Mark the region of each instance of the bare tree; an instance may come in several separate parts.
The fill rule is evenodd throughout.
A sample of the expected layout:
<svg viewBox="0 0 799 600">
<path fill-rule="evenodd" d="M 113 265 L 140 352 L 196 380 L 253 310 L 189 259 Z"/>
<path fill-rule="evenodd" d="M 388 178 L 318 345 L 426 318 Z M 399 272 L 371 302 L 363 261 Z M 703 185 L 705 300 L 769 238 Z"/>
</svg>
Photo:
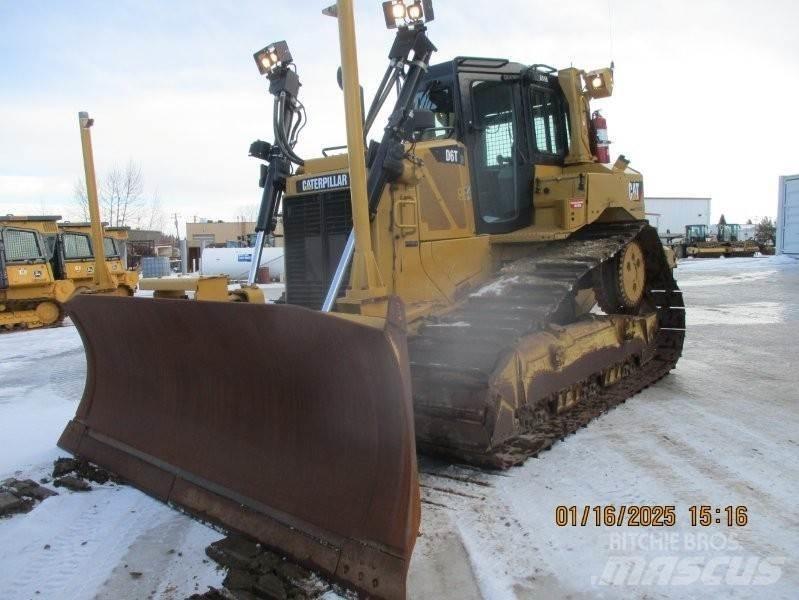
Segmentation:
<svg viewBox="0 0 799 600">
<path fill-rule="evenodd" d="M 136 220 L 136 228 L 146 229 L 152 231 L 162 231 L 166 223 L 166 216 L 163 210 L 159 194 L 155 191 L 138 216 Z"/>
<path fill-rule="evenodd" d="M 100 199 L 102 206 L 103 218 L 112 226 L 121 227 L 136 221 L 140 214 L 145 208 L 147 203 L 143 193 L 143 179 L 140 166 L 131 159 L 123 170 L 115 166 L 106 176 L 101 184 Z"/>
<path fill-rule="evenodd" d="M 78 208 L 80 215 L 84 221 L 89 221 L 90 218 L 88 205 L 87 190 L 84 177 L 78 177 L 73 185 L 73 199 Z"/>
<path fill-rule="evenodd" d="M 163 230 L 166 220 L 158 192 L 153 192 L 149 199 L 144 192 L 144 180 L 140 166 L 130 159 L 124 168 L 116 166 L 99 178 L 99 199 L 101 220 L 113 227 L 130 226 L 152 230 Z M 87 222 L 90 218 L 85 180 L 80 176 L 75 182 L 73 188 L 73 199 L 80 215 Z"/>
</svg>

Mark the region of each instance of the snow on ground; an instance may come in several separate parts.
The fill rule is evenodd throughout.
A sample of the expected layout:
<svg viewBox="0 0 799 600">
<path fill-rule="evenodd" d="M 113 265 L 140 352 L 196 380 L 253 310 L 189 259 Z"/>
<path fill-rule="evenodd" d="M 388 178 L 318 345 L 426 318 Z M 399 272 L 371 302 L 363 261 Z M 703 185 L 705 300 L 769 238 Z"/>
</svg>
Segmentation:
<svg viewBox="0 0 799 600">
<path fill-rule="evenodd" d="M 799 322 L 799 261 L 781 257 L 681 262 L 676 274 L 685 293 L 689 331 L 683 358 L 669 377 L 589 425 L 534 461 L 496 476 L 480 476 L 492 486 L 466 484 L 447 487 L 474 499 L 424 486 L 422 534 L 412 563 L 409 584 L 412 598 L 455 596 L 462 598 L 795 598 L 799 587 L 799 513 L 795 501 L 799 480 L 799 400 L 795 367 Z M 674 504 L 678 519 L 675 527 L 557 527 L 554 520 L 556 506 Z M 750 522 L 744 527 L 691 527 L 688 507 L 703 504 L 715 506 L 746 505 Z M 443 479 L 425 473 L 423 461 L 422 485 L 434 486 Z"/>
<path fill-rule="evenodd" d="M 409 598 L 572 598 L 795 598 L 799 583 L 799 511 L 795 501 L 799 471 L 799 401 L 794 363 L 799 332 L 799 261 L 783 258 L 682 260 L 676 273 L 687 298 L 689 331 L 682 360 L 671 375 L 527 464 L 504 473 L 485 473 L 422 459 L 423 525 L 409 573 Z M 204 559 L 203 547 L 221 535 L 128 487 L 108 485 L 85 494 L 64 491 L 40 504 L 31 513 L 0 520 L 0 598 L 180 598 L 221 581 L 222 575 Z M 73 327 L 0 335 L 0 479 L 16 474 L 37 479 L 47 474 L 52 460 L 63 453 L 54 446 L 63 426 L 73 414 L 82 389 L 85 366 L 80 340 Z M 674 527 L 558 527 L 554 522 L 556 506 L 655 505 L 675 505 L 677 521 Z M 748 525 L 691 527 L 690 505 L 747 506 Z"/>
<path fill-rule="evenodd" d="M 20 599 L 145 598 L 155 591 L 154 598 L 181 600 L 196 591 L 219 585 L 223 576 L 205 556 L 203 548 L 223 535 L 181 514 L 130 487 L 92 484 L 96 489 L 84 494 L 61 489 L 58 495 L 43 502 L 30 513 L 0 520 L 0 598 L 4 600 Z M 0 337 L 0 480 L 13 476 L 38 480 L 51 474 L 53 459 L 66 454 L 54 445 L 68 420 L 73 417 L 84 386 L 86 367 L 81 340 L 73 325 L 58 328 L 9 333 Z M 130 572 L 143 574 L 134 579 Z"/>
</svg>

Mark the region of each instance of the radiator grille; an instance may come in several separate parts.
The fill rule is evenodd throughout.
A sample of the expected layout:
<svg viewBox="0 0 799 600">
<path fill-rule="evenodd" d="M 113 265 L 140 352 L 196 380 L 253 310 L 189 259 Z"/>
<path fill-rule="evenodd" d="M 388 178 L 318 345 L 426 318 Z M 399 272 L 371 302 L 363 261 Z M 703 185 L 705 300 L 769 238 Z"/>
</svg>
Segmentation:
<svg viewBox="0 0 799 600">
<path fill-rule="evenodd" d="M 348 189 L 284 198 L 283 222 L 284 228 L 286 282 L 286 299 L 288 303 L 318 310 L 321 306 L 343 250 L 352 225 L 350 194 Z"/>
</svg>

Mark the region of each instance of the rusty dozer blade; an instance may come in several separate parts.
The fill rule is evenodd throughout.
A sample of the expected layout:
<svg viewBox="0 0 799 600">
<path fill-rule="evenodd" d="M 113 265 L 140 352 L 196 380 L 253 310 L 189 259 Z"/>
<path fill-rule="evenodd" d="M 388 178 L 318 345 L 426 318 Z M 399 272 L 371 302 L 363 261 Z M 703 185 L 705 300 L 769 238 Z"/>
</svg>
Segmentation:
<svg viewBox="0 0 799 600">
<path fill-rule="evenodd" d="M 420 511 L 410 381 L 405 338 L 404 310 L 400 301 L 392 298 L 383 328 L 293 306 L 89 296 L 77 296 L 66 307 L 83 340 L 88 364 L 86 387 L 76 415 L 61 435 L 58 446 L 111 470 L 154 497 L 247 535 L 372 597 L 404 598 L 408 565 L 418 531 Z"/>
</svg>

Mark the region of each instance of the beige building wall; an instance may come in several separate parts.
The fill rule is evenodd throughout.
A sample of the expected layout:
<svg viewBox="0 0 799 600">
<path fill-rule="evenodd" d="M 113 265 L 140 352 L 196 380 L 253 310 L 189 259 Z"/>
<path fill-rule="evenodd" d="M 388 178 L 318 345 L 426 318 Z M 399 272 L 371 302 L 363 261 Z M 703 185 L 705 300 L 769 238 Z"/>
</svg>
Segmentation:
<svg viewBox="0 0 799 600">
<path fill-rule="evenodd" d="M 250 234 L 255 234 L 255 222 L 209 222 L 205 223 L 186 223 L 186 237 L 189 247 L 199 248 L 205 245 L 224 245 L 228 242 L 236 243 Z M 275 233 L 277 246 L 283 246 L 283 235 L 282 222 L 279 222 Z"/>
</svg>

